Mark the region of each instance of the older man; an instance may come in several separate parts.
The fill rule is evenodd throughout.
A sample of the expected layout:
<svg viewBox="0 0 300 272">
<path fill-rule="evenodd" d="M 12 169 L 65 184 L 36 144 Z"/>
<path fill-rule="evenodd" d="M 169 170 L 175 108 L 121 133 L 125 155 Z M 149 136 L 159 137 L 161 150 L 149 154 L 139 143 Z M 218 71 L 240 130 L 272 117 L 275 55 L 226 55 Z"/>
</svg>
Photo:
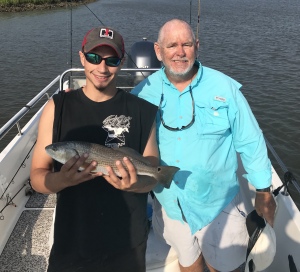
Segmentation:
<svg viewBox="0 0 300 272">
<path fill-rule="evenodd" d="M 158 106 L 159 110 L 156 123 L 160 155 L 163 164 L 177 166 L 181 169 L 174 177 L 171 187 L 167 190 L 159 185 L 153 190 L 159 202 L 155 201 L 153 223 L 154 227 L 176 251 L 178 255 L 181 271 L 203 272 L 206 263 L 210 271 L 239 271 L 239 266 L 245 261 L 248 236 L 245 224 L 245 213 L 239 191 L 239 184 L 236 173 L 238 163 L 236 153 L 240 153 L 243 164 L 247 173 L 247 179 L 257 190 L 255 204 L 257 212 L 273 226 L 274 214 L 276 205 L 270 192 L 271 178 L 271 168 L 263 135 L 247 102 L 240 90 L 241 84 L 220 72 L 201 65 L 196 56 L 199 45 L 189 24 L 181 20 L 174 19 L 164 24 L 159 32 L 158 39 L 154 46 L 157 57 L 164 65 L 160 70 L 147 78 L 134 89 L 133 93 Z"/>
</svg>

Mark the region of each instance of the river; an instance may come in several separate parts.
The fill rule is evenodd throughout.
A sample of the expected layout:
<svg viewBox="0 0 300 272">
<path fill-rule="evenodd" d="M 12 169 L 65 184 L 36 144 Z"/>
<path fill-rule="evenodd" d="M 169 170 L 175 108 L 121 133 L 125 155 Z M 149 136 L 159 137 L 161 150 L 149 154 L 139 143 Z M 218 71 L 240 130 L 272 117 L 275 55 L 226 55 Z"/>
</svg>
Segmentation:
<svg viewBox="0 0 300 272">
<path fill-rule="evenodd" d="M 202 64 L 224 72 L 243 84 L 242 90 L 248 101 L 265 135 L 287 168 L 300 180 L 300 127 L 299 120 L 300 109 L 299 105 L 300 93 L 300 0 L 201 0 L 199 27 L 200 50 L 199 57 Z M 123 35 L 128 53 L 133 43 L 146 37 L 151 41 L 155 41 L 159 27 L 166 21 L 176 17 L 191 22 L 193 29 L 197 31 L 198 1 L 166 0 L 102 0 L 70 9 L 69 7 L 42 11 L 31 11 L 19 13 L 0 13 L 1 52 L 0 57 L 1 90 L 0 109 L 0 127 L 10 118 L 27 102 L 56 76 L 69 67 L 80 67 L 78 55 L 84 33 L 95 26 L 105 24 L 118 29 Z M 282 178 L 282 173 L 270 153 L 271 160 Z"/>
</svg>

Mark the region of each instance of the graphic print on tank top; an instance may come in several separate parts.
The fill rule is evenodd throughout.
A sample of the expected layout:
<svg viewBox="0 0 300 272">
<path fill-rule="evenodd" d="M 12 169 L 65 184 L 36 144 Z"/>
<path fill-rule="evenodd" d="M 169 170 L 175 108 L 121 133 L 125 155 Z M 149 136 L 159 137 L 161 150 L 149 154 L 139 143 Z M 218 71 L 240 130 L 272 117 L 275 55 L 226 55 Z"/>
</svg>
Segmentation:
<svg viewBox="0 0 300 272">
<path fill-rule="evenodd" d="M 130 119 L 131 121 L 132 117 L 127 117 L 123 115 L 118 116 L 116 115 L 110 115 L 103 121 L 103 125 L 102 127 L 105 131 L 109 132 L 105 142 L 105 146 L 109 147 L 113 147 L 115 148 L 120 147 L 125 145 L 125 137 L 124 133 L 126 132 L 129 133 L 130 123 Z"/>
</svg>

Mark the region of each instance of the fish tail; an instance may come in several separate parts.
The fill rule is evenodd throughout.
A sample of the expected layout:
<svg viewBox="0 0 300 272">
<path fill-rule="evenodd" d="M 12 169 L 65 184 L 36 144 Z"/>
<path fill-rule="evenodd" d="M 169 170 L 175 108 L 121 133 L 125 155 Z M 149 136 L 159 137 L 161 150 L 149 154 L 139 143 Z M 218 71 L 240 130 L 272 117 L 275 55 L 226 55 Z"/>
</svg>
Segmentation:
<svg viewBox="0 0 300 272">
<path fill-rule="evenodd" d="M 155 177 L 159 183 L 161 183 L 166 189 L 170 188 L 171 183 L 173 179 L 173 177 L 178 170 L 180 170 L 180 168 L 172 166 L 160 166 L 156 168 L 158 169 L 157 170 L 156 177 Z"/>
</svg>

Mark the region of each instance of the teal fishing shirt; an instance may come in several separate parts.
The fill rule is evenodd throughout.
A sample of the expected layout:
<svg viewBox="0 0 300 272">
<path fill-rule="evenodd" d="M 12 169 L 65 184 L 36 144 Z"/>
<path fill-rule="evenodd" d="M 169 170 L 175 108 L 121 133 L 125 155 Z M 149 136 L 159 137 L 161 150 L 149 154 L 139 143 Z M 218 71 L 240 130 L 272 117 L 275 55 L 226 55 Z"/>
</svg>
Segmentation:
<svg viewBox="0 0 300 272">
<path fill-rule="evenodd" d="M 180 93 L 166 76 L 164 67 L 147 78 L 135 87 L 132 93 L 158 106 L 163 95 L 160 111 L 165 124 L 174 128 L 185 126 L 191 122 L 193 113 L 193 106 L 192 95 L 194 100 L 195 123 L 187 129 L 178 131 L 172 131 L 165 128 L 161 123 L 159 111 L 156 118 L 158 143 L 162 165 L 171 165 L 181 168 L 175 175 L 170 188 L 166 189 L 159 185 L 155 186 L 154 193 L 170 218 L 183 222 L 182 212 L 193 233 L 207 225 L 231 202 L 239 190 L 239 184 L 236 173 L 238 167 L 237 152 L 240 154 L 243 165 L 247 173 L 245 177 L 256 188 L 264 188 L 271 185 L 271 164 L 268 158 L 266 146 L 262 132 L 246 100 L 240 91 L 241 85 L 233 79 L 218 71 L 202 66 L 197 60 L 195 64 L 199 67 L 197 75 L 191 83 Z"/>
</svg>

